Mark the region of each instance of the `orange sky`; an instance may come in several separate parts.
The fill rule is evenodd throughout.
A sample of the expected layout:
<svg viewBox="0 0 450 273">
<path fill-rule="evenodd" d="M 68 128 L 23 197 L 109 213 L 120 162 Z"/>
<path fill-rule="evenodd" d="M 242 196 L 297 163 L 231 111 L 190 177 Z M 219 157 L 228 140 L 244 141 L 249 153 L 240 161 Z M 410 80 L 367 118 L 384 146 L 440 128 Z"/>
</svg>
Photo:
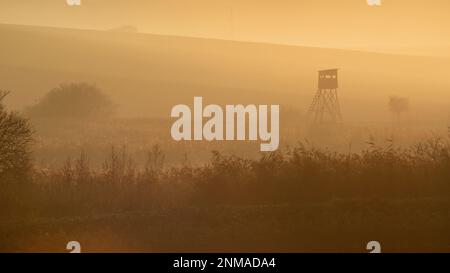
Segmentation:
<svg viewBox="0 0 450 273">
<path fill-rule="evenodd" d="M 82 0 L 82 7 L 67 7 L 65 0 L 0 0 L 0 23 L 40 25 L 79 28 L 110 29 L 123 25 L 133 25 L 143 32 L 173 35 L 203 37 L 288 44 L 307 45 L 325 47 L 346 47 L 372 50 L 381 49 L 397 49 L 406 53 L 428 47 L 428 52 L 437 50 L 446 51 L 450 44 L 450 0 L 383 0 L 382 7 L 369 7 L 365 0 L 186 0 Z"/>
</svg>

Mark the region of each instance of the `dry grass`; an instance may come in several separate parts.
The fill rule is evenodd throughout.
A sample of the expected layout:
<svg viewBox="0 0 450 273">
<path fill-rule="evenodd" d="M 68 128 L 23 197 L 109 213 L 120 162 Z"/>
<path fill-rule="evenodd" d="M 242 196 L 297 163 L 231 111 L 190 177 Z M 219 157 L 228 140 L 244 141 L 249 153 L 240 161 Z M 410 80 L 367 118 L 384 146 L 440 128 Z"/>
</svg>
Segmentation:
<svg viewBox="0 0 450 273">
<path fill-rule="evenodd" d="M 450 243 L 447 231 L 450 226 L 450 144 L 437 138 L 403 149 L 389 145 L 380 147 L 372 143 L 361 153 L 338 153 L 320 149 L 304 143 L 282 151 L 265 155 L 255 160 L 223 155 L 214 151 L 211 161 L 201 166 L 193 166 L 188 163 L 177 167 L 167 167 L 164 163 L 165 155 L 157 145 L 147 153 L 146 163 L 142 166 L 136 163 L 125 147 L 111 149 L 101 168 L 91 168 L 88 154 L 82 153 L 75 160 L 67 160 L 63 167 L 54 170 L 36 171 L 27 185 L 2 184 L 0 201 L 1 213 L 1 249 L 5 251 L 64 251 L 63 241 L 77 238 L 87 244 L 86 250 L 95 251 L 364 251 L 365 241 L 381 238 L 389 251 L 448 251 Z"/>
</svg>

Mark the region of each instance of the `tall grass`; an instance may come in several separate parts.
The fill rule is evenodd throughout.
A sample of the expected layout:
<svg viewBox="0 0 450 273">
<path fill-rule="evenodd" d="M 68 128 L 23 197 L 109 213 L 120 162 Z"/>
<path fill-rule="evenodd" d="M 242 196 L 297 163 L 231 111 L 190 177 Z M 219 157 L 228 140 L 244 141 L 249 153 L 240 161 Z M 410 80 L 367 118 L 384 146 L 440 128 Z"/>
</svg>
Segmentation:
<svg viewBox="0 0 450 273">
<path fill-rule="evenodd" d="M 165 155 L 159 146 L 155 146 L 148 152 L 147 161 L 143 166 L 137 165 L 125 147 L 119 148 L 112 147 L 108 157 L 104 161 L 103 167 L 95 169 L 90 166 L 89 155 L 83 151 L 76 159 L 68 159 L 60 169 L 44 170 L 35 170 L 29 184 L 5 183 L 1 185 L 0 209 L 2 217 L 27 217 L 91 215 L 101 213 L 118 213 L 128 211 L 137 211 L 168 207 L 227 205 L 294 204 L 324 202 L 343 199 L 361 199 L 365 200 L 423 198 L 450 198 L 450 146 L 448 142 L 438 139 L 433 139 L 412 146 L 406 149 L 395 148 L 391 145 L 379 146 L 369 142 L 368 148 L 361 153 L 339 153 L 317 148 L 307 143 L 300 143 L 296 146 L 280 151 L 263 155 L 257 160 L 245 159 L 235 156 L 226 156 L 213 151 L 211 159 L 206 165 L 193 167 L 187 161 L 183 166 L 166 168 L 164 164 Z"/>
</svg>

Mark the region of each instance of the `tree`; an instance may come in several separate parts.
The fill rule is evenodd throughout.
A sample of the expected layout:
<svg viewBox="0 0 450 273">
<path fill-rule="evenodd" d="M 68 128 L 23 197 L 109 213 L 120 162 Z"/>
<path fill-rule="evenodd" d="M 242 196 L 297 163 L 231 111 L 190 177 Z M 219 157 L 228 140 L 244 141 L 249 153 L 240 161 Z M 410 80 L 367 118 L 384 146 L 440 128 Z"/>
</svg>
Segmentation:
<svg viewBox="0 0 450 273">
<path fill-rule="evenodd" d="M 409 107 L 409 101 L 407 98 L 392 96 L 394 97 L 390 97 L 389 104 L 389 108 L 392 113 L 396 116 L 397 120 L 399 120 L 401 114 L 404 112 L 408 111 Z"/>
<path fill-rule="evenodd" d="M 2 180 L 8 176 L 24 176 L 27 172 L 30 166 L 30 145 L 33 139 L 33 132 L 28 121 L 15 112 L 10 112 L 6 110 L 3 104 L 3 100 L 8 94 L 8 92 L 0 90 L 0 180 Z"/>
<path fill-rule="evenodd" d="M 54 117 L 71 118 L 103 118 L 112 116 L 115 111 L 115 107 L 109 98 L 98 88 L 94 85 L 86 83 L 72 83 L 68 84 L 62 84 L 58 87 L 53 89 L 49 92 L 36 104 L 26 109 L 26 113 L 31 117 L 44 118 Z"/>
<path fill-rule="evenodd" d="M 10 93 L 7 91 L 0 90 L 0 111 L 1 113 L 4 109 L 4 107 L 2 103 L 3 99 Z"/>
</svg>

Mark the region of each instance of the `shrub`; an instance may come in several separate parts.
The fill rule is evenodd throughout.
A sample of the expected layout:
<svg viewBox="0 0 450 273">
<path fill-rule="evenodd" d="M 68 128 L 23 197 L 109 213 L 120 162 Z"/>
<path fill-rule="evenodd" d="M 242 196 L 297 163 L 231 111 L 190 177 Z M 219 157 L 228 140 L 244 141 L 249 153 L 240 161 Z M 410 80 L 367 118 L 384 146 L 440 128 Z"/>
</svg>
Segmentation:
<svg viewBox="0 0 450 273">
<path fill-rule="evenodd" d="M 112 116 L 115 111 L 115 107 L 111 101 L 100 89 L 93 85 L 86 83 L 72 83 L 68 84 L 62 84 L 48 93 L 36 104 L 27 108 L 26 112 L 30 117 L 45 118 L 53 117 L 72 118 L 103 118 Z"/>
<path fill-rule="evenodd" d="M 7 93 L 0 91 L 0 181 L 5 181 L 9 177 L 13 176 L 22 178 L 27 174 L 30 167 L 30 145 L 32 141 L 33 133 L 28 121 L 15 112 L 8 112 L 2 104 L 2 100 L 6 97 Z"/>
</svg>

